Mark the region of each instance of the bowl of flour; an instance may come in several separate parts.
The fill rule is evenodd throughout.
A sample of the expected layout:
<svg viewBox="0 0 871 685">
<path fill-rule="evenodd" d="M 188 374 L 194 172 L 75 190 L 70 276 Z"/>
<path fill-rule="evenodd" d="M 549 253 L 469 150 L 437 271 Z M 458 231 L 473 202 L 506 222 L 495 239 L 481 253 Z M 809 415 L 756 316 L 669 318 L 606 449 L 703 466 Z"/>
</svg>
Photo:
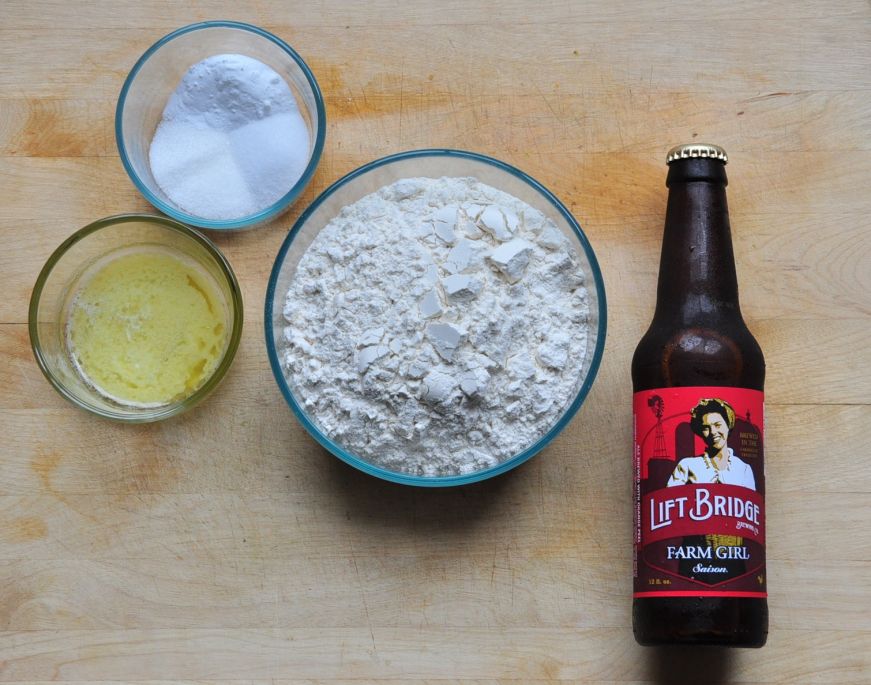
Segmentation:
<svg viewBox="0 0 871 685">
<path fill-rule="evenodd" d="M 294 415 L 322 446 L 354 467 L 387 480 L 411 485 L 448 486 L 483 480 L 516 467 L 547 446 L 575 415 L 592 386 L 604 350 L 606 307 L 602 278 L 592 247 L 572 215 L 552 193 L 518 169 L 483 155 L 453 150 L 420 150 L 387 157 L 363 166 L 330 186 L 301 216 L 282 245 L 270 277 L 265 306 L 266 343 L 274 376 Z"/>
<path fill-rule="evenodd" d="M 131 71 L 121 91 L 116 111 L 116 141 L 125 170 L 148 201 L 171 218 L 207 229 L 241 229 L 264 223 L 286 210 L 307 185 L 319 161 L 324 142 L 326 126 L 323 99 L 313 73 L 299 55 L 281 39 L 255 26 L 234 22 L 215 21 L 190 25 L 172 32 L 147 50 Z"/>
</svg>

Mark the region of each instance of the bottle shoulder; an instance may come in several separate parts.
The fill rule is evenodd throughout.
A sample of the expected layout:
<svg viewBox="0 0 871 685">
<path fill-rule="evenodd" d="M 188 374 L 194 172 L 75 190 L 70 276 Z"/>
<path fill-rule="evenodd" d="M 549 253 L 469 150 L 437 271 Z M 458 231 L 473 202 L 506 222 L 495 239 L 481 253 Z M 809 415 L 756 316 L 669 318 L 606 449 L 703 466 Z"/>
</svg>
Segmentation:
<svg viewBox="0 0 871 685">
<path fill-rule="evenodd" d="M 761 348 L 743 320 L 696 322 L 666 322 L 654 320 L 636 348 L 632 362 L 632 379 L 636 391 L 652 388 L 699 385 L 744 387 L 762 390 L 765 376 L 765 361 Z"/>
</svg>

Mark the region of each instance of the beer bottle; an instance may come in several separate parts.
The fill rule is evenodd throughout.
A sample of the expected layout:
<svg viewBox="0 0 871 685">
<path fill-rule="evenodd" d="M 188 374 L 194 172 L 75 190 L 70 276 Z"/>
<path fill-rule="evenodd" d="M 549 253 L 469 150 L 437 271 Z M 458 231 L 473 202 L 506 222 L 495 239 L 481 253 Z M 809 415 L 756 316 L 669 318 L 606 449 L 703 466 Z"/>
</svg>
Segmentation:
<svg viewBox="0 0 871 685">
<path fill-rule="evenodd" d="M 726 196 L 726 151 L 715 145 L 681 145 L 668 152 L 668 197 L 655 310 L 652 322 L 638 345 L 632 362 L 635 469 L 635 550 L 633 624 L 635 638 L 641 645 L 696 644 L 759 647 L 766 642 L 768 623 L 765 559 L 763 416 L 764 357 L 741 315 Z"/>
</svg>

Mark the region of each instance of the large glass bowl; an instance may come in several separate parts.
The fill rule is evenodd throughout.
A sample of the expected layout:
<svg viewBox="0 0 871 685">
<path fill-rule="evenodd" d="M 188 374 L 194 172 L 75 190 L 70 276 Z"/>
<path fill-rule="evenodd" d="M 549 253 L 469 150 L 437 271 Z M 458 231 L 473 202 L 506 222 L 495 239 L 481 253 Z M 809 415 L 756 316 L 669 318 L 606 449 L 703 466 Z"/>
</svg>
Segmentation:
<svg viewBox="0 0 871 685">
<path fill-rule="evenodd" d="M 282 244 L 271 273 L 265 303 L 265 330 L 268 353 L 274 376 L 290 408 L 308 432 L 331 453 L 363 472 L 397 483 L 419 486 L 455 486 L 484 480 L 505 472 L 524 462 L 548 445 L 566 426 L 587 397 L 596 375 L 603 354 L 606 326 L 606 301 L 601 273 L 591 245 L 575 219 L 561 202 L 542 185 L 518 169 L 497 160 L 478 154 L 454 150 L 433 149 L 407 152 L 386 157 L 368 164 L 350 173 L 325 190 L 300 217 Z M 550 218 L 575 246 L 581 265 L 587 276 L 586 287 L 589 293 L 591 331 L 576 394 L 551 429 L 527 449 L 490 468 L 466 474 L 446 476 L 422 476 L 390 470 L 375 465 L 355 454 L 349 446 L 340 445 L 325 434 L 306 412 L 285 377 L 279 360 L 284 328 L 283 308 L 285 297 L 301 257 L 318 234 L 343 208 L 382 187 L 403 178 L 416 177 L 470 177 L 521 199 Z"/>
<path fill-rule="evenodd" d="M 240 340 L 243 321 L 243 306 L 240 288 L 230 265 L 215 245 L 197 231 L 165 217 L 149 215 L 120 215 L 96 221 L 77 231 L 60 245 L 49 258 L 38 277 L 32 293 L 29 310 L 29 334 L 35 358 L 46 378 L 61 395 L 77 406 L 99 416 L 127 423 L 151 422 L 174 416 L 198 404 L 218 385 L 231 365 Z M 87 277 L 90 267 L 118 252 L 135 248 L 157 246 L 195 262 L 213 281 L 224 309 L 227 340 L 221 359 L 210 376 L 189 395 L 159 406 L 134 406 L 115 402 L 100 394 L 80 376 L 69 353 L 66 327 L 73 298 Z"/>
<path fill-rule="evenodd" d="M 124 84 L 116 107 L 115 126 L 116 140 L 123 166 L 137 188 L 152 205 L 169 216 L 184 223 L 208 229 L 226 230 L 252 227 L 272 219 L 288 208 L 308 184 L 319 162 L 324 143 L 326 128 L 325 109 L 321 92 L 312 72 L 303 60 L 287 43 L 260 28 L 243 23 L 224 21 L 209 21 L 185 26 L 165 36 L 146 51 L 133 67 Z M 209 220 L 184 212 L 170 200 L 156 182 L 152 174 L 149 161 L 149 148 L 167 101 L 190 67 L 206 58 L 221 53 L 242 54 L 265 63 L 283 77 L 292 91 L 308 130 L 310 143 L 309 160 L 304 172 L 290 190 L 272 205 L 252 215 L 231 220 Z"/>
</svg>

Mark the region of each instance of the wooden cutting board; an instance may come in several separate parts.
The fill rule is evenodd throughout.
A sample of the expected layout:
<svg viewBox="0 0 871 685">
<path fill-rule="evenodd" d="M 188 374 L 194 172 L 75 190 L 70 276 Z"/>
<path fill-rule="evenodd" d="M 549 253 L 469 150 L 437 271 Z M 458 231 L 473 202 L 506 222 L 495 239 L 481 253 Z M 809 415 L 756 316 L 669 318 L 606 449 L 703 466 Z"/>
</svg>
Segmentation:
<svg viewBox="0 0 871 685">
<path fill-rule="evenodd" d="M 0 7 L 0 559 L 0 681 L 195 681 L 211 683 L 505 682 L 658 683 L 664 682 L 865 683 L 871 681 L 871 536 L 869 523 L 871 402 L 871 5 L 858 0 L 705 3 L 663 0 L 620 2 L 281 2 L 273 0 L 174 3 L 146 0 L 84 3 L 6 0 Z M 603 367 L 585 406 L 553 446 L 513 473 L 476 487 L 432 492 L 391 485 L 354 472 L 318 447 L 293 418 L 270 375 L 261 329 L 266 280 L 278 247 L 301 209 L 338 176 L 388 152 L 439 146 L 471 149 L 515 164 L 553 190 L 578 217 L 599 256 L 609 296 L 609 332 Z M 310 63 L 326 97 L 329 128 L 322 162 L 310 186 L 291 212 L 257 231 L 213 237 L 232 262 L 244 290 L 247 324 L 234 367 L 218 392 L 194 412 L 159 425 L 119 426 L 78 412 L 51 389 L 32 360 L 26 326 L 29 292 L 46 257 L 72 231 L 101 216 L 149 209 L 121 168 L 112 133 L 116 97 L 129 68 L 149 45 L 179 25 L 216 17 L 257 23 L 288 41 Z M 652 314 L 666 192 L 664 154 L 672 144 L 691 141 L 717 142 L 731 154 L 729 196 L 744 313 L 767 356 L 768 500 L 771 636 L 764 651 L 642 650 L 631 638 L 630 357 Z"/>
</svg>

